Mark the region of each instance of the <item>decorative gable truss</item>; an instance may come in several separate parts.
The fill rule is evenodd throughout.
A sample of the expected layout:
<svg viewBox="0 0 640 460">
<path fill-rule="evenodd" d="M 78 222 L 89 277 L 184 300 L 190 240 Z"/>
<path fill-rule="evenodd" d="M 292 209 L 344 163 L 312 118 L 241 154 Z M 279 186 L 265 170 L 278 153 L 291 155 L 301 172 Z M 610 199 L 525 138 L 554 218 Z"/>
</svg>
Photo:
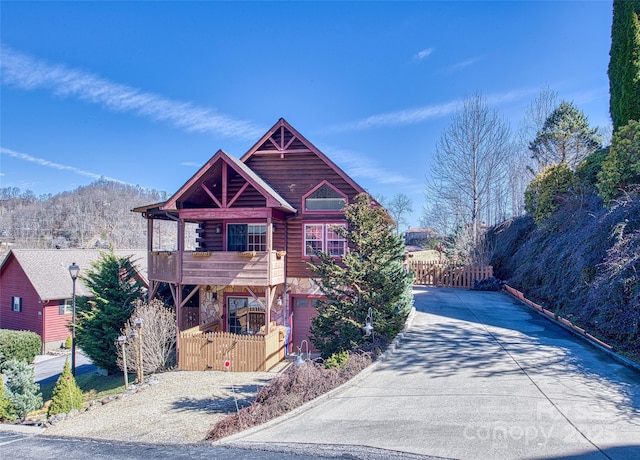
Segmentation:
<svg viewBox="0 0 640 460">
<path fill-rule="evenodd" d="M 253 210 L 256 214 L 265 215 L 265 210 L 270 209 L 285 212 L 295 212 L 295 209 L 248 167 L 239 161 L 220 150 L 175 194 L 161 208 L 166 211 L 177 210 L 182 218 L 197 217 L 202 218 L 204 209 L 216 213 L 204 212 L 211 217 L 237 217 L 240 210 Z"/>
</svg>

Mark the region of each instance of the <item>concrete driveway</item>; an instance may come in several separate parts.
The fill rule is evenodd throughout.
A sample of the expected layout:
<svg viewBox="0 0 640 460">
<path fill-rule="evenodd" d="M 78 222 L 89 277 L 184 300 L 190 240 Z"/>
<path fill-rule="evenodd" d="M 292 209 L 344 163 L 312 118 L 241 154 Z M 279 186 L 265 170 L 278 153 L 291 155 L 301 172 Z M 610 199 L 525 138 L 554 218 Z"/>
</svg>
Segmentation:
<svg viewBox="0 0 640 460">
<path fill-rule="evenodd" d="M 346 452 L 355 448 L 458 459 L 640 459 L 640 374 L 624 366 L 502 293 L 435 288 L 414 288 L 416 316 L 399 348 L 364 378 L 335 395 L 296 415 L 223 441 L 235 445 L 292 446 L 342 445 Z"/>
</svg>

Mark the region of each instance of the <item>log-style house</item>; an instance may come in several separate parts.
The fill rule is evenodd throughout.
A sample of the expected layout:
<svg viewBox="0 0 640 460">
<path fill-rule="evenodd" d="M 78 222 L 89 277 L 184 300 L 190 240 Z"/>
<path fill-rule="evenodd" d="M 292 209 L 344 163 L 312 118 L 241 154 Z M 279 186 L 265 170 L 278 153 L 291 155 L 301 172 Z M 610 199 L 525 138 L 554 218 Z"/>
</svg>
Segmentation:
<svg viewBox="0 0 640 460">
<path fill-rule="evenodd" d="M 180 368 L 220 368 L 225 354 L 212 352 L 217 357 L 187 365 L 185 355 L 195 353 L 207 343 L 213 343 L 213 334 L 203 338 L 205 333 L 232 333 L 241 336 L 269 335 L 278 329 L 282 349 L 286 330 L 288 351 L 295 350 L 308 335 L 310 322 L 315 313 L 314 300 L 320 298 L 318 289 L 312 282 L 307 263 L 314 249 L 320 249 L 339 257 L 345 253 L 346 243 L 332 231 L 336 225 L 346 225 L 342 209 L 363 189 L 282 118 L 239 160 L 220 150 L 167 201 L 134 209 L 148 220 L 148 267 L 151 297 L 155 296 L 162 282 L 169 285 L 177 310 L 178 327 L 180 332 L 179 342 Z M 198 347 L 187 349 L 187 337 L 199 336 Z M 162 240 L 168 234 L 176 236 L 169 248 Z"/>
</svg>

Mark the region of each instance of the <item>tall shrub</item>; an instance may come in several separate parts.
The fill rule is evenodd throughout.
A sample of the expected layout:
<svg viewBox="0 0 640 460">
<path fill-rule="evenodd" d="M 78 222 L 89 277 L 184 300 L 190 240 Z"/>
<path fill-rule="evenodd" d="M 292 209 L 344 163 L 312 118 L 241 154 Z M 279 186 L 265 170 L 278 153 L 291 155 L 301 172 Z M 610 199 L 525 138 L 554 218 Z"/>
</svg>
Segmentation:
<svg viewBox="0 0 640 460">
<path fill-rule="evenodd" d="M 61 413 L 68 413 L 73 409 L 82 409 L 83 397 L 82 391 L 78 386 L 72 372 L 67 358 L 62 372 L 56 383 L 52 393 L 52 398 L 51 403 L 47 410 L 47 417 Z"/>
<path fill-rule="evenodd" d="M 608 74 L 610 82 L 610 112 L 615 130 L 628 123 L 630 119 L 640 120 L 640 0 L 613 0 L 613 16 L 611 37 L 610 60 L 608 70 Z"/>
<path fill-rule="evenodd" d="M 136 302 L 144 297 L 144 287 L 138 278 L 131 257 L 118 257 L 112 252 L 106 252 L 101 255 L 100 259 L 92 264 L 92 268 L 86 272 L 82 280 L 94 296 L 91 298 L 82 297 L 78 299 L 77 306 L 78 315 L 76 336 L 78 345 L 91 359 L 93 363 L 113 373 L 118 372 L 117 359 L 117 349 L 115 342 L 123 325 L 130 317 Z"/>
</svg>

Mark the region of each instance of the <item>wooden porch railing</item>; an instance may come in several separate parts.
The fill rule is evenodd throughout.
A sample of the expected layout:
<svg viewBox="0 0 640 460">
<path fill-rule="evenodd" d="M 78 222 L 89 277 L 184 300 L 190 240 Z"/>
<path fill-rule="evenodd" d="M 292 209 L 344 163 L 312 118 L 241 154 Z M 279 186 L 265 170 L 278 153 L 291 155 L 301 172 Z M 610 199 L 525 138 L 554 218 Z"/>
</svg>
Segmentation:
<svg viewBox="0 0 640 460">
<path fill-rule="evenodd" d="M 285 358 L 285 327 L 276 327 L 269 335 L 242 335 L 224 332 L 215 332 L 203 333 L 196 327 L 181 332 L 179 338 L 179 360 L 178 364 L 180 370 L 211 370 L 241 372 L 262 372 L 267 371 Z M 229 368 L 224 365 L 228 360 Z"/>
<path fill-rule="evenodd" d="M 472 288 L 474 280 L 479 280 L 493 276 L 493 266 L 459 266 L 448 264 L 444 264 L 433 261 L 416 261 L 410 260 L 408 264 L 408 269 L 414 273 L 414 284 L 419 285 L 423 285 L 460 288 Z"/>
<path fill-rule="evenodd" d="M 280 284 L 284 282 L 285 255 L 279 251 L 251 253 L 227 252 L 192 252 L 163 251 L 149 253 L 148 266 L 149 278 L 153 280 L 195 285 L 202 284 L 243 286 L 242 285 L 266 286 Z"/>
</svg>

